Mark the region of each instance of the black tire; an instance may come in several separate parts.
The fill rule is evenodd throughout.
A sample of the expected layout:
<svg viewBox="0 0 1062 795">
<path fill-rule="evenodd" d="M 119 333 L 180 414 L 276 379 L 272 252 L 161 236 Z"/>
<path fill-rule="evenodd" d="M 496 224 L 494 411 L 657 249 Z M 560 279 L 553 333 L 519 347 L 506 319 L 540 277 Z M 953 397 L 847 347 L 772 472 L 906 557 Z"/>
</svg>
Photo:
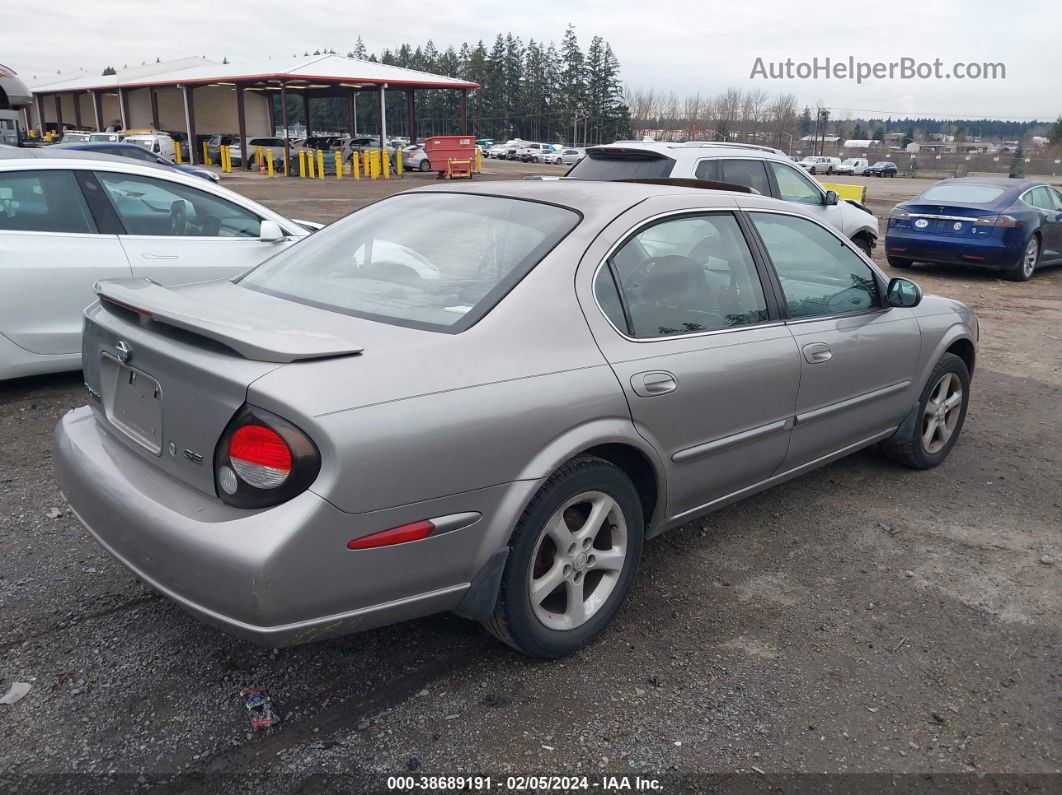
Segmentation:
<svg viewBox="0 0 1062 795">
<path fill-rule="evenodd" d="M 891 267 L 899 269 L 906 269 L 912 267 L 913 261 L 910 259 L 891 256 L 887 256 L 888 263 Z"/>
<path fill-rule="evenodd" d="M 852 241 L 867 257 L 872 259 L 873 253 L 873 249 L 869 239 L 866 235 L 860 235 L 852 240 Z"/>
<path fill-rule="evenodd" d="M 832 175 L 834 172 L 833 166 L 829 166 L 826 171 L 827 175 Z"/>
<path fill-rule="evenodd" d="M 1023 250 L 1016 263 L 1004 272 L 1007 279 L 1021 282 L 1030 280 L 1042 261 L 1042 243 L 1040 238 L 1035 232 L 1027 242 Z M 1029 252 L 1028 249 L 1035 243 L 1036 247 L 1036 253 L 1035 260 L 1031 268 L 1026 268 L 1026 258 Z"/>
<path fill-rule="evenodd" d="M 428 172 L 431 168 L 429 159 L 423 159 L 420 163 L 418 167 L 420 172 Z"/>
<path fill-rule="evenodd" d="M 578 456 L 559 468 L 537 492 L 518 522 L 509 543 L 510 553 L 502 578 L 493 615 L 483 622 L 486 629 L 499 640 L 530 656 L 552 659 L 568 656 L 589 643 L 612 619 L 621 607 L 635 580 L 644 537 L 644 519 L 639 495 L 630 480 L 619 468 L 607 461 L 591 456 Z M 549 628 L 537 618 L 532 607 L 528 579 L 534 563 L 533 557 L 548 520 L 567 501 L 586 491 L 599 491 L 613 499 L 622 513 L 626 527 L 626 555 L 616 582 L 603 604 L 581 625 L 566 631 Z"/>
<path fill-rule="evenodd" d="M 916 411 L 915 421 L 902 437 L 896 436 L 879 444 L 881 451 L 888 459 L 915 469 L 927 469 L 935 467 L 944 461 L 957 441 L 961 433 L 969 403 L 971 378 L 965 362 L 957 355 L 945 353 L 937 364 L 924 386 Z M 947 442 L 942 449 L 932 453 L 926 451 L 923 436 L 923 424 L 926 410 L 931 394 L 943 377 L 949 373 L 955 373 L 962 385 L 962 400 L 956 424 Z"/>
</svg>

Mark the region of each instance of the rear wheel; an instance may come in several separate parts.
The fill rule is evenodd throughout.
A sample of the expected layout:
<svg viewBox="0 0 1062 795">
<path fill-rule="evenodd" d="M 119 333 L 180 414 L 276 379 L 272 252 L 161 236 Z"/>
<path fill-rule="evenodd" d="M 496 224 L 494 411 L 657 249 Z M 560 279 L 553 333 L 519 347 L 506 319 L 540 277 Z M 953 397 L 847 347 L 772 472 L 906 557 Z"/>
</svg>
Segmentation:
<svg viewBox="0 0 1062 795">
<path fill-rule="evenodd" d="M 888 263 L 891 267 L 899 269 L 906 269 L 912 267 L 912 260 L 905 258 L 887 256 Z"/>
<path fill-rule="evenodd" d="M 970 374 L 964 361 L 957 355 L 946 353 L 941 358 L 927 382 L 916 410 L 916 421 L 903 438 L 892 438 L 881 444 L 882 452 L 890 459 L 912 468 L 927 469 L 940 465 L 958 440 L 964 421 L 970 397 Z"/>
<path fill-rule="evenodd" d="M 510 552 L 493 615 L 484 624 L 498 639 L 531 656 L 552 659 L 567 656 L 591 641 L 613 619 L 633 585 L 643 542 L 644 520 L 637 492 L 625 474 L 613 464 L 591 456 L 580 456 L 561 467 L 537 493 L 518 523 L 510 542 Z"/>
<path fill-rule="evenodd" d="M 428 172 L 431 168 L 429 159 L 425 159 L 420 162 L 418 169 L 422 172 Z"/>
<path fill-rule="evenodd" d="M 834 172 L 833 166 L 829 166 L 826 171 L 827 175 L 832 175 Z"/>
<path fill-rule="evenodd" d="M 1030 238 L 1021 257 L 1016 264 L 1006 271 L 1007 278 L 1016 281 L 1029 281 L 1039 264 L 1041 253 L 1040 238 L 1034 233 Z"/>
</svg>

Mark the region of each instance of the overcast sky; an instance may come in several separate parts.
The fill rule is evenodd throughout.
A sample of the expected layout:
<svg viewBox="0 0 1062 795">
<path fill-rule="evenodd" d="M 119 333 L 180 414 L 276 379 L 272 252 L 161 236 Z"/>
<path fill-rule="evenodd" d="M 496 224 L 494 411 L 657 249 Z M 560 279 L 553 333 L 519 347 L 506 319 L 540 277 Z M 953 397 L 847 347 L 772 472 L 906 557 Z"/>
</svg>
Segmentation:
<svg viewBox="0 0 1062 795">
<path fill-rule="evenodd" d="M 1062 4 L 1055 0 L 977 0 L 892 3 L 846 0 L 818 3 L 748 0 L 720 3 L 698 0 L 652 2 L 615 0 L 504 2 L 497 0 L 452 0 L 446 3 L 400 0 L 377 3 L 262 0 L 254 3 L 232 2 L 115 0 L 32 2 L 11 1 L 2 12 L 5 34 L 0 40 L 0 61 L 26 76 L 79 69 L 98 74 L 104 67 L 197 55 L 238 60 L 266 55 L 280 59 L 326 47 L 345 55 L 360 34 L 370 51 L 433 40 L 438 47 L 481 39 L 489 46 L 498 32 L 559 43 L 568 22 L 573 23 L 584 46 L 595 33 L 610 41 L 620 60 L 626 86 L 711 94 L 732 87 L 794 92 L 800 103 L 834 107 L 834 118 L 862 115 L 945 115 L 1054 119 L 1062 110 L 1062 67 L 1058 56 L 1062 31 Z M 906 56 L 922 61 L 943 60 L 945 72 L 956 62 L 1005 63 L 1006 80 L 869 80 L 860 85 L 853 80 L 777 80 L 749 79 L 758 56 L 768 63 L 817 58 L 890 62 Z"/>
</svg>

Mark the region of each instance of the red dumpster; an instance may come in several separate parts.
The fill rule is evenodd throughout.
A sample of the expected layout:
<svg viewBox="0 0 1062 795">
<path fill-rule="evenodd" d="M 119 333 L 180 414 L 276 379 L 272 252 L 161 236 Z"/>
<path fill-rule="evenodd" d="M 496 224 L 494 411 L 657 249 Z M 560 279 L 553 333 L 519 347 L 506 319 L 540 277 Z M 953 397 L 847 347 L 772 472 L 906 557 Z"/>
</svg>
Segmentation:
<svg viewBox="0 0 1062 795">
<path fill-rule="evenodd" d="M 428 138 L 425 142 L 425 152 L 432 170 L 442 173 L 447 172 L 449 161 L 471 162 L 474 166 L 476 149 L 475 136 L 468 135 L 466 136 L 435 136 Z"/>
</svg>

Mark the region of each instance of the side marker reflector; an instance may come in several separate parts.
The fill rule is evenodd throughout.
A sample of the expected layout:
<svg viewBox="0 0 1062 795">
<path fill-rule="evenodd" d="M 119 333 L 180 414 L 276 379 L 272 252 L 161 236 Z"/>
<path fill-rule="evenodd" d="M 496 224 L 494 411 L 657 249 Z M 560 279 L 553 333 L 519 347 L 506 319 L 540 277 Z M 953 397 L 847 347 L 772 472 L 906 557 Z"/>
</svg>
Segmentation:
<svg viewBox="0 0 1062 795">
<path fill-rule="evenodd" d="M 429 536 L 435 530 L 435 526 L 431 521 L 422 520 L 378 532 L 352 540 L 347 545 L 348 549 L 355 550 L 374 548 L 420 540 Z"/>
</svg>

